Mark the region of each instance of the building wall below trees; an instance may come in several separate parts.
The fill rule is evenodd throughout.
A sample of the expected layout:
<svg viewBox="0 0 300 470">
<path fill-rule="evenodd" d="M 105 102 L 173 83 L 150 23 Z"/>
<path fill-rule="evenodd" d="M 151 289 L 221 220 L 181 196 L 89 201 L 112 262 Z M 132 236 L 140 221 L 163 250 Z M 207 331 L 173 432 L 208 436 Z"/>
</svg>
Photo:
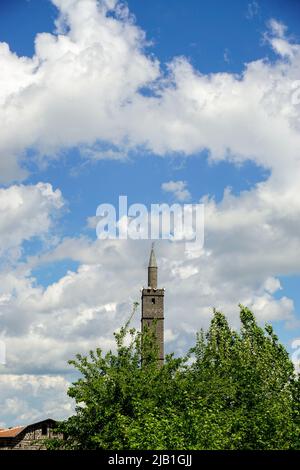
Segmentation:
<svg viewBox="0 0 300 470">
<path fill-rule="evenodd" d="M 0 437 L 0 450 L 45 450 L 45 446 L 43 441 L 48 438 L 63 438 L 63 436 L 54 432 L 53 429 L 57 423 L 53 420 L 46 420 L 41 422 L 32 424 L 27 426 L 14 437 Z"/>
</svg>

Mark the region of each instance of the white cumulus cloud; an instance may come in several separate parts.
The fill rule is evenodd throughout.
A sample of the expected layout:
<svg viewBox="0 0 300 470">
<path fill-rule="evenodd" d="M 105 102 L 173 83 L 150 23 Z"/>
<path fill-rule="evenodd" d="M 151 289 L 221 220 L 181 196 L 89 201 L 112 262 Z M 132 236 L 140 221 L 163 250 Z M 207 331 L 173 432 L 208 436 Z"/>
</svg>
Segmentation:
<svg viewBox="0 0 300 470">
<path fill-rule="evenodd" d="M 170 181 L 168 182 L 164 182 L 161 187 L 163 191 L 172 193 L 177 200 L 181 202 L 187 201 L 191 198 L 191 194 L 187 188 L 187 183 L 183 181 Z"/>
<path fill-rule="evenodd" d="M 0 252 L 0 256 L 9 253 L 19 256 L 23 241 L 32 239 L 34 237 L 42 237 L 47 236 L 53 221 L 53 216 L 63 207 L 63 199 L 60 190 L 54 190 L 52 186 L 48 183 L 39 183 L 35 185 L 14 185 L 7 188 L 0 188 L 0 235 L 1 239 Z"/>
<path fill-rule="evenodd" d="M 188 155 L 208 148 L 212 159 L 227 159 L 238 162 L 250 159 L 272 170 L 281 178 L 292 164 L 299 170 L 299 111 L 290 104 L 294 81 L 299 77 L 300 51 L 299 45 L 291 43 L 285 35 L 285 27 L 275 19 L 270 22 L 269 43 L 279 55 L 275 64 L 263 59 L 248 63 L 241 74 L 225 73 L 204 74 L 194 69 L 184 57 L 174 58 L 168 65 L 167 75 L 162 73 L 158 60 L 146 52 L 147 42 L 144 34 L 122 3 L 91 0 L 53 0 L 59 11 L 56 33 L 41 33 L 36 36 L 34 57 L 29 58 L 19 57 L 11 52 L 7 44 L 0 43 L 0 66 L 3 71 L 0 81 L 0 117 L 1 131 L 0 144 L 1 178 L 6 181 L 20 176 L 22 162 L 26 161 L 26 148 L 35 149 L 40 158 L 58 157 L 60 150 L 79 146 L 85 158 L 122 158 L 128 151 L 137 149 L 141 145 L 158 155 L 177 151 Z M 112 147 L 108 150 L 101 147 L 104 142 Z M 111 8 L 115 15 L 108 15 Z M 142 93 L 146 87 L 150 93 Z M 282 154 L 286 158 L 283 166 Z"/>
</svg>

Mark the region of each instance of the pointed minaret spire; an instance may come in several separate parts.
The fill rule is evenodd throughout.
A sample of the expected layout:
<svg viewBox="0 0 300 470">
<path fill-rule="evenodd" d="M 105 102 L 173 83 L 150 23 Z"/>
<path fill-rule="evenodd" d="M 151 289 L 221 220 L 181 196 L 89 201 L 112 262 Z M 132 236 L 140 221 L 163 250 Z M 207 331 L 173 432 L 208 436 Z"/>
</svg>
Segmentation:
<svg viewBox="0 0 300 470">
<path fill-rule="evenodd" d="M 157 266 L 155 254 L 154 249 L 154 243 L 152 243 L 151 251 L 150 256 L 148 268 L 148 286 L 155 289 L 157 288 Z"/>
</svg>

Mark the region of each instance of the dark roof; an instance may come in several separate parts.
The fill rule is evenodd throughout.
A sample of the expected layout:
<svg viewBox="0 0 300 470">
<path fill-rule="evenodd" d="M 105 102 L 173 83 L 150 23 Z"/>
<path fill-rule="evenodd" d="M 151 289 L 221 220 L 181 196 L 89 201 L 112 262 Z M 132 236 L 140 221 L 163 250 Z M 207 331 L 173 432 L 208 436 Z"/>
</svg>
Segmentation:
<svg viewBox="0 0 300 470">
<path fill-rule="evenodd" d="M 23 431 L 33 427 L 37 427 L 42 424 L 47 423 L 56 424 L 56 421 L 52 419 L 48 418 L 48 419 L 33 423 L 23 426 L 18 426 L 10 428 L 4 429 L 0 429 L 0 439 L 3 438 L 14 438 L 18 436 Z"/>
</svg>

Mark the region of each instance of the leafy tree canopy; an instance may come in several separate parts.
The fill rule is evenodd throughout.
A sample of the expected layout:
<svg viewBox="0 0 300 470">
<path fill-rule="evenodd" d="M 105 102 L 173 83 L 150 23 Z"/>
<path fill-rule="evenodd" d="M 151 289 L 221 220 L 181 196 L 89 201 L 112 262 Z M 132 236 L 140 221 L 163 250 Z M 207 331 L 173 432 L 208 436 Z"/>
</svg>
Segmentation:
<svg viewBox="0 0 300 470">
<path fill-rule="evenodd" d="M 259 327 L 252 312 L 247 308 L 240 306 L 241 328 L 239 332 L 232 330 L 223 314 L 215 310 L 208 332 L 201 330 L 197 335 L 195 346 L 183 357 L 175 358 L 173 354 L 167 356 L 163 367 L 158 367 L 154 333 L 149 330 L 142 334 L 129 327 L 129 322 L 115 334 L 116 352 L 103 353 L 100 348 L 86 356 L 77 355 L 70 363 L 81 373 L 81 377 L 70 387 L 68 393 L 77 403 L 76 414 L 60 424 L 58 429 L 65 434 L 65 441 L 48 440 L 48 448 L 60 447 L 70 449 L 108 449 L 112 450 L 133 449 L 171 450 L 208 449 L 300 449 L 300 382 L 286 350 L 279 342 L 270 325 Z"/>
</svg>

